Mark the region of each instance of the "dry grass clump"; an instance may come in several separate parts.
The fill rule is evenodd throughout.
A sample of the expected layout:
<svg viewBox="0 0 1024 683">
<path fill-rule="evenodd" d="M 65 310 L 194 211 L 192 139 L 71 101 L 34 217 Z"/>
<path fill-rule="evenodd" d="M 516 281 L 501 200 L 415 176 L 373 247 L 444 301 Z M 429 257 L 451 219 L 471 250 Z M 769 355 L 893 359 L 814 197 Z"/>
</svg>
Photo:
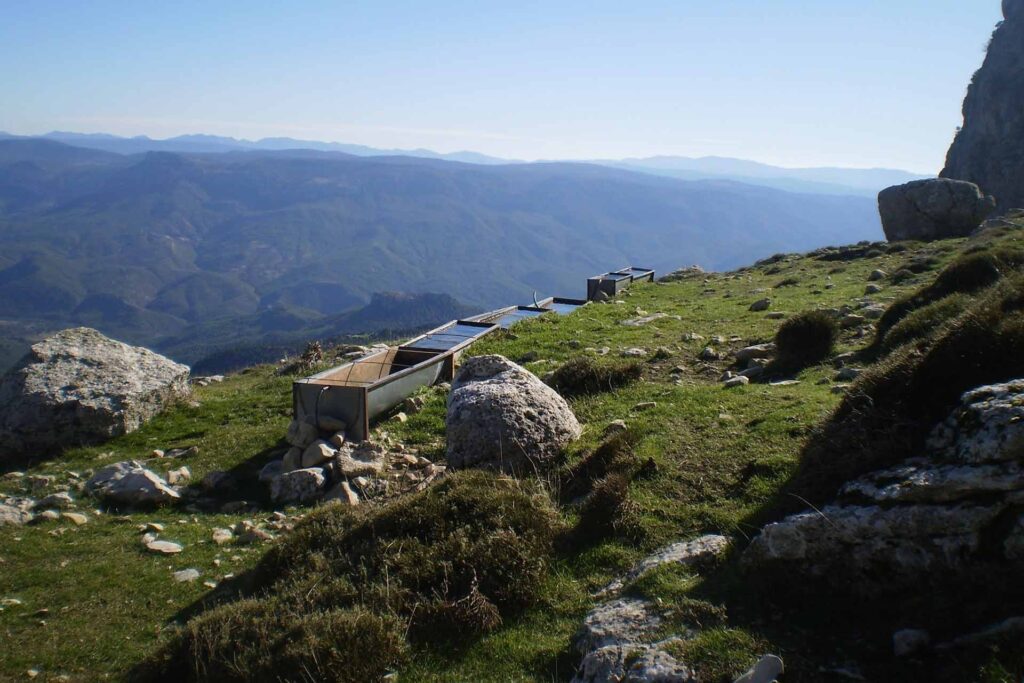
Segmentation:
<svg viewBox="0 0 1024 683">
<path fill-rule="evenodd" d="M 556 370 L 548 381 L 549 385 L 566 398 L 611 391 L 629 384 L 637 380 L 642 376 L 643 366 L 640 362 L 621 362 L 601 361 L 585 356 L 580 356 L 570 360 Z"/>
<path fill-rule="evenodd" d="M 951 412 L 963 392 L 987 384 L 1002 382 L 1024 376 L 1024 280 L 1024 276 L 1013 275 L 973 300 L 962 314 L 946 323 L 927 344 L 902 346 L 862 375 L 828 421 L 813 434 L 803 452 L 800 467 L 789 489 L 793 494 L 817 504 L 830 500 L 843 483 L 870 471 L 886 467 L 924 452 L 924 442 L 931 429 Z"/>
<path fill-rule="evenodd" d="M 498 627 L 503 619 L 534 603 L 546 571 L 554 538 L 561 524 L 549 497 L 534 485 L 474 470 L 455 474 L 424 491 L 371 510 L 355 512 L 335 505 L 315 512 L 265 556 L 250 578 L 255 597 L 211 610 L 189 622 L 183 631 L 140 668 L 140 680 L 220 681 L 225 680 L 376 680 L 401 662 L 409 640 L 421 642 L 473 637 Z"/>
<path fill-rule="evenodd" d="M 778 330 L 775 339 L 778 361 L 781 365 L 791 368 L 805 367 L 822 361 L 831 354 L 839 334 L 838 325 L 831 315 L 822 311 L 806 311 L 792 317 L 785 321 Z"/>
</svg>

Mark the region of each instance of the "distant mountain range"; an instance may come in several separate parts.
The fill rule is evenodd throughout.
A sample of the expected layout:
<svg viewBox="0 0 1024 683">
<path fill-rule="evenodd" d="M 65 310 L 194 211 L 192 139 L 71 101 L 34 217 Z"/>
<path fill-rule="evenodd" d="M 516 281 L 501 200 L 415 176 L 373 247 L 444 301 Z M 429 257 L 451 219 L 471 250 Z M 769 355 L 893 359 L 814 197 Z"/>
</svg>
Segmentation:
<svg viewBox="0 0 1024 683">
<path fill-rule="evenodd" d="M 686 180 L 728 180 L 802 193 L 853 195 L 874 197 L 885 187 L 927 177 L 905 171 L 889 169 L 815 168 L 783 168 L 746 160 L 720 157 L 693 158 L 674 156 L 660 156 L 644 158 L 583 160 L 584 162 Z M 303 149 L 325 152 L 337 152 L 357 156 L 408 156 L 486 165 L 504 165 L 525 162 L 498 158 L 470 151 L 443 154 L 424 149 L 404 150 L 375 148 L 361 145 L 296 139 L 280 137 L 253 141 L 210 135 L 186 135 L 160 140 L 143 136 L 128 138 L 99 133 L 89 134 L 56 131 L 38 137 L 81 147 L 122 154 L 135 154 L 154 151 L 181 153 L 220 153 L 232 151 L 274 151 Z M 0 132 L 0 139 L 16 137 Z"/>
<path fill-rule="evenodd" d="M 631 263 L 663 270 L 693 263 L 716 269 L 736 266 L 770 254 L 882 237 L 875 202 L 865 197 L 791 193 L 723 180 L 689 181 L 584 163 L 473 164 L 405 156 L 363 156 L 316 150 L 115 153 L 36 138 L 0 139 L 0 363 L 8 364 L 39 334 L 82 323 L 129 342 L 147 344 L 189 363 L 262 347 L 279 348 L 311 338 L 416 328 L 482 309 L 532 300 L 533 293 L 582 296 L 586 276 Z"/>
</svg>

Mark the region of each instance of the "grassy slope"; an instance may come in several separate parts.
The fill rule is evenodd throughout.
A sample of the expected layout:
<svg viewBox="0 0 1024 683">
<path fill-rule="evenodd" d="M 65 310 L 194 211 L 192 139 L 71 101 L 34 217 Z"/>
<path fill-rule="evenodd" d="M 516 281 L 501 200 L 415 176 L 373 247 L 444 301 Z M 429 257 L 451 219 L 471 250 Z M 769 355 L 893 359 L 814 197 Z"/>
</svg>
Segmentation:
<svg viewBox="0 0 1024 683">
<path fill-rule="evenodd" d="M 419 652 L 402 680 L 559 680 L 568 677 L 577 658 L 567 652 L 571 636 L 593 601 L 588 595 L 647 552 L 663 544 L 705 532 L 719 532 L 742 538 L 756 531 L 753 522 L 792 472 L 807 430 L 821 420 L 839 399 L 820 381 L 834 374 L 830 366 L 804 370 L 797 386 L 756 385 L 725 391 L 716 380 L 728 361 L 709 367 L 695 359 L 706 342 L 684 340 L 685 333 L 741 338 L 725 346 L 734 348 L 771 339 L 780 322 L 748 311 L 748 306 L 781 280 L 792 277 L 800 283 L 771 291 L 773 310 L 789 312 L 854 303 L 863 296 L 868 274 L 877 267 L 892 273 L 918 252 L 927 251 L 945 263 L 960 243 L 949 241 L 892 254 L 840 263 L 794 257 L 774 265 L 668 284 L 638 286 L 618 304 L 588 307 L 570 316 L 545 318 L 520 324 L 511 335 L 496 336 L 472 348 L 472 353 L 500 353 L 514 359 L 536 350 L 541 360 L 527 365 L 539 374 L 589 347 L 670 349 L 670 358 L 649 363 L 644 381 L 623 390 L 575 401 L 573 406 L 586 428 L 570 459 L 595 446 L 606 423 L 622 417 L 642 436 L 637 453 L 658 463 L 656 475 L 633 483 L 630 495 L 640 504 L 646 537 L 640 547 L 612 540 L 556 561 L 539 606 L 497 632 L 452 652 Z M 0 611 L 0 678 L 21 678 L 29 667 L 89 680 L 120 674 L 153 648 L 164 628 L 208 590 L 200 584 L 252 566 L 260 550 L 212 545 L 209 530 L 253 516 L 192 514 L 165 510 L 124 518 L 89 511 L 90 524 L 77 528 L 56 522 L 22 528 L 0 527 L 0 598 L 16 597 L 25 605 Z M 281 447 L 290 407 L 289 379 L 274 377 L 272 368 L 258 367 L 196 392 L 201 407 L 178 407 L 138 432 L 97 448 L 79 449 L 29 468 L 28 474 L 51 474 L 66 482 L 69 470 L 79 472 L 121 459 L 145 457 L 152 448 L 198 445 L 201 453 L 189 462 L 195 481 L 213 469 L 230 469 L 251 475 Z M 427 408 L 404 424 L 387 423 L 387 431 L 434 459 L 443 453 L 444 397 L 427 393 Z M 185 543 L 185 553 L 168 558 L 143 553 L 136 525 L 150 520 L 168 524 L 163 537 Z M 697 578 L 668 573 L 643 588 L 654 597 L 702 590 Z M 931 279 L 934 270 L 871 297 L 883 304 Z M 619 324 L 638 310 L 676 315 L 637 329 Z M 768 638 L 773 649 L 789 655 L 789 637 L 748 625 L 751 637 Z M 200 569 L 201 582 L 175 584 L 170 571 L 188 567 Z M 14 495 L 25 491 L 20 481 L 0 481 L 0 491 Z M 840 350 L 859 348 L 865 342 L 845 335 Z M 655 401 L 655 409 L 633 413 L 633 405 Z M 670 373 L 676 365 L 686 366 L 681 376 Z M 48 616 L 32 616 L 45 607 Z M 261 499 L 253 489 L 247 499 Z"/>
</svg>

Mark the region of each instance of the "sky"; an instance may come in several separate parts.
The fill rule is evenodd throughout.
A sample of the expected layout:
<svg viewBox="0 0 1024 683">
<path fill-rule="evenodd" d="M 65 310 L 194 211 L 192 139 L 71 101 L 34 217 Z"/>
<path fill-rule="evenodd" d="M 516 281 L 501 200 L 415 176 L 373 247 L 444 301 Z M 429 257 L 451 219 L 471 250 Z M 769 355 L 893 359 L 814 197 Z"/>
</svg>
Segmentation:
<svg viewBox="0 0 1024 683">
<path fill-rule="evenodd" d="M 31 135 L 57 130 L 165 137 L 194 132 L 251 139 L 280 136 L 407 149 L 470 150 L 513 159 L 604 159 L 661 155 L 738 157 L 784 166 L 888 167 L 936 174 L 961 118 L 962 97 L 1000 14 L 1000 0 L 507 0 L 384 0 L 112 2 L 108 0 L 4 2 L 0 32 L 0 63 L 4 94 L 0 101 L 0 131 Z"/>
</svg>

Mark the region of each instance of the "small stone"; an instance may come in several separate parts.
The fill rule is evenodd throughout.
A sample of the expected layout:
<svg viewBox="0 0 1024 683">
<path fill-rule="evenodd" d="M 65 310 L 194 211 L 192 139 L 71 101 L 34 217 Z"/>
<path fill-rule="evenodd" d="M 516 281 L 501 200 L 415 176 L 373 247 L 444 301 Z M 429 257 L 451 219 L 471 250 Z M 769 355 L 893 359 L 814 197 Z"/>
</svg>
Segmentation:
<svg viewBox="0 0 1024 683">
<path fill-rule="evenodd" d="M 197 580 L 200 575 L 199 570 L 192 568 L 182 570 L 173 572 L 174 581 L 185 583 L 183 582 L 191 582 Z"/>
<path fill-rule="evenodd" d="M 315 441 L 319 438 L 319 431 L 316 426 L 309 423 L 304 420 L 292 420 L 288 428 L 286 435 L 286 440 L 293 446 L 303 449 Z"/>
<path fill-rule="evenodd" d="M 721 356 L 715 349 L 710 346 L 705 347 L 699 355 L 699 359 L 705 361 L 714 361 L 719 360 Z"/>
<path fill-rule="evenodd" d="M 165 528 L 162 524 L 154 522 L 150 522 L 145 524 L 142 528 L 143 531 L 146 531 L 158 533 L 163 532 Z"/>
<path fill-rule="evenodd" d="M 406 423 L 408 420 L 408 416 L 403 412 L 399 412 L 390 419 L 395 422 L 402 423 Z"/>
<path fill-rule="evenodd" d="M 623 350 L 620 355 L 626 358 L 645 358 L 648 354 L 647 350 L 642 348 L 636 347 L 628 348 Z"/>
<path fill-rule="evenodd" d="M 84 514 L 73 512 L 63 512 L 61 515 L 62 518 L 70 521 L 77 526 L 85 525 L 88 521 L 88 518 Z"/>
<path fill-rule="evenodd" d="M 855 380 L 862 372 L 862 370 L 854 367 L 844 367 L 835 374 L 834 379 L 835 381 L 848 382 Z"/>
<path fill-rule="evenodd" d="M 682 365 L 677 365 L 670 370 L 670 374 L 674 375 L 683 374 L 687 371 L 686 367 Z"/>
<path fill-rule="evenodd" d="M 724 388 L 731 388 L 748 385 L 750 383 L 750 379 L 748 377 L 741 375 L 732 378 L 724 382 Z"/>
<path fill-rule="evenodd" d="M 23 602 L 21 600 L 14 598 L 4 598 L 0 600 L 0 607 L 5 607 L 3 608 L 22 606 Z"/>
<path fill-rule="evenodd" d="M 831 394 L 845 394 L 848 390 L 850 385 L 846 384 L 842 384 L 840 385 L 836 385 L 831 388 Z"/>
<path fill-rule="evenodd" d="M 167 483 L 173 486 L 182 485 L 191 480 L 191 473 L 189 468 L 185 466 L 180 467 L 180 468 L 168 471 L 167 476 Z"/>
<path fill-rule="evenodd" d="M 344 432 L 337 432 L 330 437 L 329 442 L 333 447 L 340 449 L 345 443 L 346 438 Z"/>
<path fill-rule="evenodd" d="M 321 440 L 317 440 L 308 447 L 302 454 L 302 468 L 309 468 L 318 466 L 334 458 L 337 452 L 328 442 Z"/>
<path fill-rule="evenodd" d="M 159 449 L 155 449 L 151 451 L 151 457 L 154 458 L 161 458 L 165 457 L 165 453 L 163 450 Z"/>
<path fill-rule="evenodd" d="M 737 679 L 734 683 L 771 683 L 777 679 L 780 674 L 784 673 L 784 664 L 782 659 L 775 655 L 765 655 L 759 659 L 751 669 Z"/>
<path fill-rule="evenodd" d="M 764 298 L 757 301 L 750 305 L 749 310 L 752 312 L 762 312 L 768 310 L 771 304 L 771 300 L 767 298 Z"/>
<path fill-rule="evenodd" d="M 868 295 L 880 293 L 883 289 L 882 287 L 876 284 L 870 284 L 865 287 L 865 294 Z"/>
<path fill-rule="evenodd" d="M 840 326 L 845 329 L 859 326 L 866 322 L 866 318 L 864 316 L 853 314 L 849 314 L 842 318 L 840 322 Z"/>
<path fill-rule="evenodd" d="M 40 523 L 50 521 L 57 521 L 60 517 L 60 513 L 55 510 L 44 510 L 33 517 L 30 523 Z"/>
<path fill-rule="evenodd" d="M 603 431 L 603 437 L 607 438 L 608 437 L 623 432 L 627 430 L 627 423 L 621 419 L 613 421 L 607 425 Z"/>
<path fill-rule="evenodd" d="M 281 468 L 279 473 L 293 471 L 302 467 L 302 460 L 303 450 L 297 447 L 293 447 L 287 451 L 287 452 L 283 458 Z"/>
<path fill-rule="evenodd" d="M 154 540 L 147 543 L 145 547 L 150 551 L 159 554 L 163 554 L 167 555 L 179 553 L 183 551 L 183 546 L 177 543 L 166 541 Z"/>
<path fill-rule="evenodd" d="M 337 501 L 344 505 L 353 507 L 358 505 L 360 501 L 358 494 L 353 490 L 347 481 L 342 481 L 325 495 L 325 502 Z"/>
<path fill-rule="evenodd" d="M 59 492 L 47 496 L 37 501 L 33 507 L 37 509 L 57 509 L 64 510 L 73 507 L 74 501 L 70 494 L 66 492 Z"/>
<path fill-rule="evenodd" d="M 868 280 L 872 282 L 878 281 L 883 279 L 887 276 L 887 272 L 877 269 L 870 273 Z"/>
<path fill-rule="evenodd" d="M 650 401 L 652 402 L 642 402 L 635 405 L 630 409 L 634 412 L 639 412 L 649 410 L 657 407 L 657 402 Z"/>
</svg>

